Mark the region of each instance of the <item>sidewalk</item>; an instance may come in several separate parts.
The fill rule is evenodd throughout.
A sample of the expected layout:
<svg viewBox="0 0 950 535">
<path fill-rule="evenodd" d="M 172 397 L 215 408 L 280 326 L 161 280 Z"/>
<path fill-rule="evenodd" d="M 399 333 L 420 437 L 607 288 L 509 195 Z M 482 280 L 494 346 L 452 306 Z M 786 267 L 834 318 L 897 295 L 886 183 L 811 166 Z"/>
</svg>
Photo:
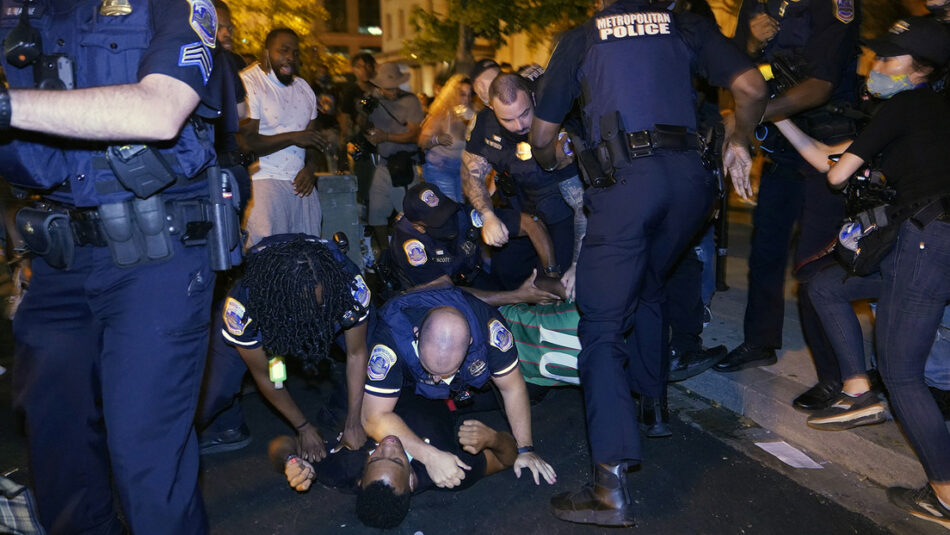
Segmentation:
<svg viewBox="0 0 950 535">
<path fill-rule="evenodd" d="M 798 317 L 795 281 L 789 274 L 786 285 L 786 307 L 782 349 L 778 352 L 779 360 L 775 365 L 729 373 L 709 371 L 677 384 L 678 388 L 690 391 L 719 404 L 747 418 L 807 453 L 819 463 L 830 462 L 880 486 L 922 486 L 926 481 L 923 469 L 897 425 L 892 419 L 882 424 L 836 432 L 815 430 L 806 425 L 807 414 L 793 408 L 790 401 L 817 382 L 813 362 L 804 342 Z M 728 291 L 715 294 L 712 303 L 713 320 L 703 333 L 706 346 L 724 344 L 731 350 L 743 341 L 742 327 L 747 293 L 747 263 L 751 214 L 748 208 L 740 207 L 730 211 L 730 245 L 727 272 Z M 904 533 L 893 523 L 898 523 L 916 533 L 930 533 L 930 527 L 940 527 L 914 519 L 900 522 L 901 512 L 892 506 L 890 510 L 875 506 L 882 515 L 876 521 Z M 859 304 L 858 309 L 864 327 L 866 354 L 870 354 L 873 334 L 868 306 Z"/>
</svg>

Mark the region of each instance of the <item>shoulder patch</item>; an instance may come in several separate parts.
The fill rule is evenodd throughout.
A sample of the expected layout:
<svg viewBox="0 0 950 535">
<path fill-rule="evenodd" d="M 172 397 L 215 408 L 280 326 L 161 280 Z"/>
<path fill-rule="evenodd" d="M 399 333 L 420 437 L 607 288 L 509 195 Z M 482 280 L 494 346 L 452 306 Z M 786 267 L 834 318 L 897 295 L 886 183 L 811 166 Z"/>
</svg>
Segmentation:
<svg viewBox="0 0 950 535">
<path fill-rule="evenodd" d="M 420 198 L 424 203 L 430 207 L 434 208 L 439 205 L 439 200 L 435 193 L 430 189 L 426 188 L 420 193 Z"/>
<path fill-rule="evenodd" d="M 513 337 L 511 332 L 497 319 L 491 319 L 488 326 L 489 328 L 489 344 L 503 352 L 507 352 L 513 345 Z"/>
<path fill-rule="evenodd" d="M 481 215 L 478 211 L 473 209 L 470 214 L 470 217 L 473 227 L 478 228 L 483 228 L 483 220 Z"/>
<path fill-rule="evenodd" d="M 239 336 L 243 335 L 248 325 L 252 320 L 245 321 L 246 310 L 243 304 L 232 297 L 227 297 L 223 312 L 223 319 L 225 327 L 231 335 Z"/>
<path fill-rule="evenodd" d="M 831 0 L 834 4 L 835 18 L 844 23 L 847 24 L 853 21 L 855 13 L 854 6 L 854 0 Z"/>
<path fill-rule="evenodd" d="M 368 362 L 367 373 L 367 377 L 373 381 L 380 381 L 386 378 L 392 366 L 396 362 L 397 358 L 395 352 L 387 346 L 382 344 L 378 344 L 374 346 Z"/>
<path fill-rule="evenodd" d="M 211 0 L 187 0 L 190 5 L 189 23 L 194 32 L 198 35 L 202 43 L 210 48 L 214 49 L 217 27 L 217 19 L 215 9 Z"/>
<path fill-rule="evenodd" d="M 411 266 L 416 267 L 423 265 L 427 262 L 427 256 L 425 251 L 425 247 L 419 240 L 411 239 L 403 244 L 403 248 L 409 263 Z"/>
<path fill-rule="evenodd" d="M 361 275 L 357 274 L 353 280 L 353 285 L 351 289 L 351 293 L 354 299 L 359 303 L 361 307 L 365 308 L 369 306 L 371 298 L 371 292 Z"/>
</svg>

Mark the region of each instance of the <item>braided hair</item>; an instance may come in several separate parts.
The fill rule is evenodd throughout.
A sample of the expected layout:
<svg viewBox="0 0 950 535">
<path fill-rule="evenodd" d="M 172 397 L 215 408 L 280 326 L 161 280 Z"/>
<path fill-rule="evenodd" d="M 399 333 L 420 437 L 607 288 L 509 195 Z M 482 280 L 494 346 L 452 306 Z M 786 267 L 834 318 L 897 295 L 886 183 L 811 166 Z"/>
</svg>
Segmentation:
<svg viewBox="0 0 950 535">
<path fill-rule="evenodd" d="M 318 363 L 327 356 L 335 332 L 334 325 L 351 306 L 351 275 L 347 273 L 324 243 L 307 239 L 303 234 L 292 239 L 269 245 L 247 258 L 243 284 L 248 290 L 247 315 L 257 321 L 262 337 L 263 346 L 268 353 L 278 355 L 294 355 L 302 359 L 305 370 L 314 372 Z M 317 302 L 316 288 L 322 285 L 322 304 Z"/>
</svg>

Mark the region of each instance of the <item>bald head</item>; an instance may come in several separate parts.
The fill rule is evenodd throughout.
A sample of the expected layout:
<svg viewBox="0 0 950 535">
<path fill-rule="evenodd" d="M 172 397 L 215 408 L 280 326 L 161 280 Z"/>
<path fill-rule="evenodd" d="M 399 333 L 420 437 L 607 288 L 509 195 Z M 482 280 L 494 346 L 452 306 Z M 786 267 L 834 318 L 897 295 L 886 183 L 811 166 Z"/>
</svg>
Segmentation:
<svg viewBox="0 0 950 535">
<path fill-rule="evenodd" d="M 466 355 L 471 341 L 469 326 L 466 317 L 458 309 L 448 306 L 434 308 L 428 312 L 420 327 L 419 336 L 419 355 L 422 365 L 431 373 L 435 375 L 451 375 L 458 370 Z"/>
</svg>

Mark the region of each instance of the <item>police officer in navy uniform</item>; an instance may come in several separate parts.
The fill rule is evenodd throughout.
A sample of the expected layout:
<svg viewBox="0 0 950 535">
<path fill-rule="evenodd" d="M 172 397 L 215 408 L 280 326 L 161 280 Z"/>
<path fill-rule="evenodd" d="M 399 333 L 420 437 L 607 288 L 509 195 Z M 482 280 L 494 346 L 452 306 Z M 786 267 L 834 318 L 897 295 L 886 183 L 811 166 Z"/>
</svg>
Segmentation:
<svg viewBox="0 0 950 535">
<path fill-rule="evenodd" d="M 511 277 L 505 277 L 511 287 L 524 279 L 538 261 L 524 242 L 508 242 L 513 230 L 509 228 L 496 215 L 485 185 L 486 176 L 494 169 L 496 187 L 515 209 L 535 216 L 545 225 L 554 245 L 556 264 L 540 266 L 546 276 L 558 278 L 573 265 L 576 236 L 572 208 L 565 200 L 561 191 L 561 184 L 573 180 L 579 186 L 577 166 L 571 163 L 553 173 L 545 173 L 532 157 L 527 135 L 534 109 L 530 81 L 513 74 L 500 74 L 490 85 L 494 88 L 503 85 L 508 89 L 501 94 L 490 89 L 489 102 L 494 108 L 486 108 L 479 112 L 462 157 L 461 173 L 463 189 L 468 200 L 482 215 L 484 222 L 482 234 L 486 244 L 499 248 L 492 252 L 492 267 L 495 272 L 511 270 Z"/>
<path fill-rule="evenodd" d="M 468 206 L 464 207 L 446 196 L 435 184 L 419 183 L 408 190 L 403 202 L 404 211 L 394 224 L 392 246 L 386 254 L 403 289 L 446 286 L 455 284 L 487 303 L 496 306 L 518 303 L 548 303 L 565 297 L 563 288 L 557 280 L 532 274 L 513 290 L 503 290 L 504 285 L 489 273 L 482 272 L 482 250 L 478 235 L 483 224 L 480 213 Z M 526 214 L 510 209 L 496 209 L 497 213 L 516 236 L 526 236 L 540 252 L 538 256 L 553 262 L 554 252 L 550 237 L 542 225 Z"/>
<path fill-rule="evenodd" d="M 797 223 L 799 231 L 793 262 L 796 278 L 800 281 L 799 300 L 803 331 L 810 345 L 821 344 L 826 347 L 812 354 L 830 354 L 818 319 L 805 291 L 808 282 L 823 264 L 812 261 L 823 255 L 835 240 L 840 221 L 844 216 L 844 198 L 829 188 L 822 175 L 802 159 L 769 121 L 791 118 L 814 138 L 833 144 L 853 137 L 856 132 L 853 119 L 827 110 L 847 106 L 855 99 L 860 2 L 853 0 L 800 0 L 796 2 L 745 0 L 741 6 L 734 41 L 774 77 L 770 82 L 771 97 L 757 133 L 770 161 L 764 167 L 753 216 L 753 232 L 749 262 L 749 290 L 744 322 L 744 341 L 714 368 L 718 371 L 727 372 L 776 363 L 775 350 L 782 346 L 785 286 L 784 281 L 793 229 Z M 835 362 L 816 361 L 820 383 L 795 404 L 804 403 L 801 408 L 822 408 L 823 402 L 833 400 L 840 388 L 840 375 Z M 747 184 L 736 184 L 736 190 L 744 198 L 753 194 Z"/>
<path fill-rule="evenodd" d="M 509 424 L 519 447 L 513 471 L 520 477 L 523 468 L 530 469 L 537 485 L 541 477 L 553 484 L 556 476 L 554 470 L 534 452 L 531 430 L 529 397 L 520 368 L 513 337 L 501 315 L 492 307 L 456 288 L 413 291 L 389 301 L 380 312 L 380 322 L 374 332 L 363 401 L 363 424 L 368 436 L 376 440 L 391 435 L 397 436 L 411 456 L 424 464 L 431 480 L 439 487 L 452 488 L 461 484 L 469 467 L 455 455 L 430 446 L 411 430 L 393 410 L 400 396 L 418 395 L 431 399 L 444 399 L 451 403 L 462 402 L 471 394 L 470 389 L 483 387 L 490 379 L 501 394 Z"/>
<path fill-rule="evenodd" d="M 211 131 L 195 114 L 222 92 L 209 87 L 217 19 L 211 0 L 4 0 L 0 17 L 4 42 L 3 68 L 11 88 L 0 92 L 0 128 L 9 131 L 0 147 L 0 175 L 16 187 L 43 196 L 43 202 L 17 213 L 18 225 L 34 255 L 32 285 L 13 320 L 16 343 L 15 404 L 24 411 L 29 439 L 30 464 L 42 525 L 56 533 L 125 533 L 118 511 L 134 533 L 207 533 L 207 520 L 198 487 L 198 445 L 192 424 L 207 346 L 214 275 L 209 264 L 209 177 L 217 179 Z"/>
<path fill-rule="evenodd" d="M 726 139 L 724 161 L 733 176 L 747 177 L 751 164 L 746 144 L 764 108 L 765 81 L 746 58 L 720 34 L 713 21 L 687 13 L 676 14 L 645 0 L 619 0 L 594 15 L 587 23 L 566 33 L 553 53 L 541 85 L 531 137 L 535 157 L 544 169 L 555 169 L 561 160 L 557 140 L 560 123 L 576 98 L 580 96 L 587 138 L 579 158 L 591 183 L 584 196 L 590 215 L 577 269 L 577 300 L 581 314 L 578 332 L 583 349 L 579 356 L 579 371 L 585 396 L 589 436 L 594 464 L 593 483 L 578 492 L 556 495 L 551 502 L 553 513 L 562 520 L 608 525 L 632 525 L 634 518 L 624 470 L 641 459 L 636 408 L 630 390 L 656 398 L 663 390 L 668 372 L 661 311 L 666 273 L 705 219 L 711 207 L 716 186 L 710 172 L 703 167 L 696 137 L 691 68 L 695 66 L 713 84 L 731 89 L 737 101 L 735 122 Z"/>
</svg>

